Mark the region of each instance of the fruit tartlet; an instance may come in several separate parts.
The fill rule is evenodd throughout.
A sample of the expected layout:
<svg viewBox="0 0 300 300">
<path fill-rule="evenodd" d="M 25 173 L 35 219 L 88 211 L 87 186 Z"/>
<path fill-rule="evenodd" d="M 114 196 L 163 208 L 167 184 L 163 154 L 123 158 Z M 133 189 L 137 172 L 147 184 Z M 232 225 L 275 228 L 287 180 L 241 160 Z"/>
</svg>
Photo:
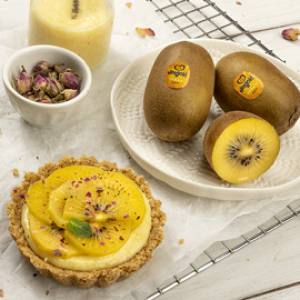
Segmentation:
<svg viewBox="0 0 300 300">
<path fill-rule="evenodd" d="M 80 288 L 106 287 L 117 281 L 125 280 L 138 270 L 152 258 L 153 251 L 161 242 L 163 238 L 162 228 L 166 220 L 166 215 L 160 210 L 161 202 L 153 198 L 151 191 L 145 179 L 136 175 L 132 169 L 118 169 L 117 165 L 106 161 L 98 162 L 95 157 L 83 156 L 79 159 L 67 156 L 56 163 L 47 163 L 44 167 L 40 167 L 38 173 L 29 172 L 24 176 L 24 180 L 21 185 L 14 188 L 11 194 L 13 202 L 8 203 L 7 210 L 10 221 L 9 230 L 21 253 L 43 276 L 52 278 L 62 285 L 74 285 Z"/>
</svg>

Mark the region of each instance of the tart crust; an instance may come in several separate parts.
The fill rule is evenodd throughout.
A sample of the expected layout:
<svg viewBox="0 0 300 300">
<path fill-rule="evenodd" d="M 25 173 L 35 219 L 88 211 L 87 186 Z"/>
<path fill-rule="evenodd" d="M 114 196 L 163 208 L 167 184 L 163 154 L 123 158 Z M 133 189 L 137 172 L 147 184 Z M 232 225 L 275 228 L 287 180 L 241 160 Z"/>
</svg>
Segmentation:
<svg viewBox="0 0 300 300">
<path fill-rule="evenodd" d="M 153 250 L 163 241 L 163 233 L 162 228 L 166 221 L 166 217 L 165 213 L 161 211 L 161 201 L 153 198 L 150 188 L 145 179 L 141 176 L 137 176 L 133 170 L 128 168 L 118 169 L 117 164 L 106 161 L 98 162 L 94 156 L 90 157 L 84 155 L 79 159 L 75 159 L 74 157 L 66 156 L 56 163 L 48 163 L 44 166 L 39 168 L 37 173 L 31 172 L 25 173 L 24 180 L 20 186 L 16 186 L 11 193 L 12 202 L 8 203 L 7 208 L 7 212 L 10 220 L 9 231 L 16 243 L 19 250 L 26 260 L 30 262 L 37 270 L 40 274 L 48 278 L 52 278 L 62 285 L 68 286 L 73 285 L 79 288 L 87 289 L 95 286 L 102 287 L 107 287 L 117 281 L 121 281 L 127 279 L 149 261 L 153 255 Z M 26 203 L 25 196 L 30 186 L 36 181 L 47 178 L 54 170 L 75 165 L 86 165 L 101 168 L 106 171 L 112 171 L 119 172 L 125 175 L 136 183 L 149 201 L 151 209 L 151 231 L 147 243 L 136 255 L 126 262 L 114 268 L 91 271 L 77 271 L 61 269 L 52 265 L 35 254 L 28 245 L 21 222 L 22 205 Z"/>
</svg>

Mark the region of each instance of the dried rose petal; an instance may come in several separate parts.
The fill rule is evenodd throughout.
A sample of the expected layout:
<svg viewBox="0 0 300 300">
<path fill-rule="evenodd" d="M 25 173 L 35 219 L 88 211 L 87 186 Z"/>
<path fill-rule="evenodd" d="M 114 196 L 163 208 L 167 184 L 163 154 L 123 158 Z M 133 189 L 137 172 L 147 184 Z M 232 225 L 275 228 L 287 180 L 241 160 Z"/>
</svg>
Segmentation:
<svg viewBox="0 0 300 300">
<path fill-rule="evenodd" d="M 62 235 L 58 233 L 56 236 L 60 239 L 64 238 L 63 237 Z"/>
<path fill-rule="evenodd" d="M 152 29 L 148 28 L 141 28 L 137 27 L 136 30 L 142 37 L 145 37 L 146 35 L 151 36 L 155 36 L 155 33 Z"/>
<path fill-rule="evenodd" d="M 60 244 L 59 249 L 58 247 L 59 250 L 68 251 L 63 245 L 64 244 Z M 63 237 L 61 241 L 65 239 Z"/>
<path fill-rule="evenodd" d="M 126 4 L 125 2 L 125 6 L 126 6 L 130 9 L 132 5 L 132 3 L 131 2 L 127 2 Z"/>
<path fill-rule="evenodd" d="M 58 257 L 62 256 L 62 254 L 61 250 L 57 249 L 52 251 L 52 255 L 56 256 L 60 256 Z"/>
<path fill-rule="evenodd" d="M 298 35 L 300 34 L 299 29 L 295 28 L 296 29 L 290 28 L 289 29 L 283 30 L 282 33 L 283 38 L 288 40 L 292 40 L 294 41 L 298 39 Z"/>
</svg>

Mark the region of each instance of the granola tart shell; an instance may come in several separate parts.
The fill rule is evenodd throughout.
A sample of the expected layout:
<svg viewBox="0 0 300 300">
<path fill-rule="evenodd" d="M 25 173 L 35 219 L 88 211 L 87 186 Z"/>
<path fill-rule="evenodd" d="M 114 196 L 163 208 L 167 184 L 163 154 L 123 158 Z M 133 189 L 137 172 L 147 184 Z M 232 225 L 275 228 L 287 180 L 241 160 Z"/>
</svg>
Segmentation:
<svg viewBox="0 0 300 300">
<path fill-rule="evenodd" d="M 153 198 L 150 188 L 145 179 L 141 176 L 137 176 L 133 170 L 128 168 L 118 169 L 117 164 L 106 161 L 98 162 L 94 156 L 90 157 L 84 155 L 79 159 L 75 159 L 74 157 L 66 156 L 56 163 L 48 163 L 44 166 L 39 168 L 37 173 L 31 172 L 25 173 L 24 180 L 20 186 L 16 186 L 11 193 L 12 202 L 8 203 L 7 208 L 7 212 L 10 220 L 9 231 L 16 243 L 19 250 L 26 260 L 32 264 L 40 274 L 45 277 L 52 278 L 60 284 L 67 286 L 73 285 L 79 288 L 86 289 L 96 286 L 101 287 L 107 287 L 117 281 L 123 281 L 131 276 L 152 258 L 154 249 L 163 241 L 163 234 L 162 227 L 164 226 L 166 219 L 165 213 L 161 211 L 161 201 Z M 32 251 L 27 242 L 21 222 L 22 205 L 26 202 L 25 196 L 31 184 L 39 180 L 47 178 L 54 170 L 74 165 L 84 165 L 98 167 L 106 171 L 114 171 L 122 173 L 135 182 L 148 199 L 151 207 L 151 219 L 152 225 L 149 237 L 146 245 L 133 257 L 128 261 L 114 268 L 91 271 L 81 271 L 67 270 L 56 267 L 38 256 Z"/>
</svg>

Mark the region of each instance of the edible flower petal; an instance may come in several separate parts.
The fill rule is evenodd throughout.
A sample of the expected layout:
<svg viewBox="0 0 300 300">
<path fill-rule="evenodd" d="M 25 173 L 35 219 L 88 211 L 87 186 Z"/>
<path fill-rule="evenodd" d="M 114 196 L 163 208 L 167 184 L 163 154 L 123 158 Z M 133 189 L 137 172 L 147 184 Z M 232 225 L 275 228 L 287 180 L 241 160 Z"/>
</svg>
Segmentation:
<svg viewBox="0 0 300 300">
<path fill-rule="evenodd" d="M 52 255 L 60 257 L 61 255 L 62 257 L 62 253 L 60 249 L 57 249 L 52 251 Z"/>
<path fill-rule="evenodd" d="M 155 36 L 155 33 L 152 29 L 148 28 L 141 28 L 137 27 L 136 30 L 140 36 L 141 35 L 143 37 L 147 36 L 145 35 L 151 36 Z"/>
</svg>

